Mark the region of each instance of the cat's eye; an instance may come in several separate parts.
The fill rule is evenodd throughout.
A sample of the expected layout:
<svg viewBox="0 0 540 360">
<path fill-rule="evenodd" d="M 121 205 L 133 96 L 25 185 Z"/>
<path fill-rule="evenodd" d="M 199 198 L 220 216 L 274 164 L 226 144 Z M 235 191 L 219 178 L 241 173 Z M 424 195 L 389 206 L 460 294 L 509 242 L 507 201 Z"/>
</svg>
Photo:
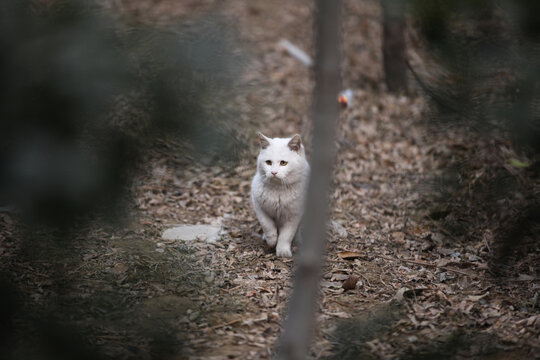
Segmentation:
<svg viewBox="0 0 540 360">
<path fill-rule="evenodd" d="M 264 162 L 268 165 L 272 165 L 272 161 L 270 160 L 268 160 Z"/>
<path fill-rule="evenodd" d="M 286 161 L 282 161 L 284 160 L 280 161 L 280 165 L 282 166 L 286 166 L 288 162 Z"/>
</svg>

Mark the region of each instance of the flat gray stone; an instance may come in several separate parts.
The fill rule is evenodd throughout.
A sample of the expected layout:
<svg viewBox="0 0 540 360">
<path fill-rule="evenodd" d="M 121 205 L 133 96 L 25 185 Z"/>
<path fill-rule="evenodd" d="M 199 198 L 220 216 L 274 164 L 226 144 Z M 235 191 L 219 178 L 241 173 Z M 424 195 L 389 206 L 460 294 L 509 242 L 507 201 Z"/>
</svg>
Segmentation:
<svg viewBox="0 0 540 360">
<path fill-rule="evenodd" d="M 188 241 L 199 240 L 209 242 L 214 242 L 220 239 L 220 234 L 221 226 L 217 225 L 181 225 L 165 230 L 162 235 L 162 239 L 167 240 L 181 240 Z"/>
</svg>

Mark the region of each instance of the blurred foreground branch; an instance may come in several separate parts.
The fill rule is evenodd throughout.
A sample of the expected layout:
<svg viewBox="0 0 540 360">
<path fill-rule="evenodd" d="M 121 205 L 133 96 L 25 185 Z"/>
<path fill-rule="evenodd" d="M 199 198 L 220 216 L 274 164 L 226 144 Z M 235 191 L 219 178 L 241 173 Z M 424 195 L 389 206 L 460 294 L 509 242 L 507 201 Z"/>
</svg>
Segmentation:
<svg viewBox="0 0 540 360">
<path fill-rule="evenodd" d="M 313 97 L 313 155 L 311 161 L 312 170 L 306 206 L 305 220 L 302 231 L 306 240 L 301 247 L 294 283 L 294 288 L 282 337 L 280 343 L 278 359 L 304 359 L 311 338 L 315 316 L 316 302 L 319 285 L 319 277 L 323 256 L 329 207 L 327 194 L 330 186 L 332 169 L 335 155 L 334 144 L 338 111 L 336 97 L 340 89 L 340 19 L 340 1 L 317 0 L 316 5 L 316 48 L 315 71 L 315 87 Z"/>
<path fill-rule="evenodd" d="M 381 0 L 383 12 L 383 48 L 385 81 L 388 91 L 393 92 L 407 91 L 407 86 L 405 36 L 405 2 L 401 0 Z"/>
</svg>

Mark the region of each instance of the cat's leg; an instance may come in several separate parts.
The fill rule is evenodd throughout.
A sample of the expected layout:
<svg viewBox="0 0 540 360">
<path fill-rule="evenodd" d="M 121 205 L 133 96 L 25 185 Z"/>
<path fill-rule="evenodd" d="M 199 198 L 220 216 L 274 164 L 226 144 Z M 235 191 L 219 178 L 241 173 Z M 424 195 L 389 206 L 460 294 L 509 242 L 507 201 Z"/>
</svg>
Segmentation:
<svg viewBox="0 0 540 360">
<path fill-rule="evenodd" d="M 292 257 L 291 244 L 299 226 L 299 220 L 290 220 L 282 225 L 282 226 L 279 230 L 279 235 L 277 243 L 276 252 L 277 257 Z"/>
<path fill-rule="evenodd" d="M 260 208 L 256 207 L 256 214 L 260 224 L 263 229 L 264 235 L 263 233 L 263 238 L 270 247 L 275 247 L 277 242 L 277 236 L 278 236 L 276 224 L 275 224 L 274 220 L 263 211 Z"/>
</svg>

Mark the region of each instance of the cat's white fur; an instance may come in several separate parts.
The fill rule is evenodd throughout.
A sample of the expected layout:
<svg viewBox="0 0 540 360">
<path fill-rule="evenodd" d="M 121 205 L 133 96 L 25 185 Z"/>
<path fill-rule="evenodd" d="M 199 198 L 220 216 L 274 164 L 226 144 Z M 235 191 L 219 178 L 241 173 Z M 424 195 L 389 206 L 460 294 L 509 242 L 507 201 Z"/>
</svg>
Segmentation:
<svg viewBox="0 0 540 360">
<path fill-rule="evenodd" d="M 252 181 L 251 192 L 252 202 L 258 219 L 264 231 L 264 238 L 269 246 L 276 247 L 276 256 L 281 257 L 292 257 L 291 244 L 301 222 L 310 169 L 301 140 L 300 135 L 295 135 L 290 138 L 269 138 L 260 133 L 258 133 L 261 146 L 257 161 L 257 171 Z M 282 161 L 286 161 L 286 165 L 282 165 Z"/>
</svg>

